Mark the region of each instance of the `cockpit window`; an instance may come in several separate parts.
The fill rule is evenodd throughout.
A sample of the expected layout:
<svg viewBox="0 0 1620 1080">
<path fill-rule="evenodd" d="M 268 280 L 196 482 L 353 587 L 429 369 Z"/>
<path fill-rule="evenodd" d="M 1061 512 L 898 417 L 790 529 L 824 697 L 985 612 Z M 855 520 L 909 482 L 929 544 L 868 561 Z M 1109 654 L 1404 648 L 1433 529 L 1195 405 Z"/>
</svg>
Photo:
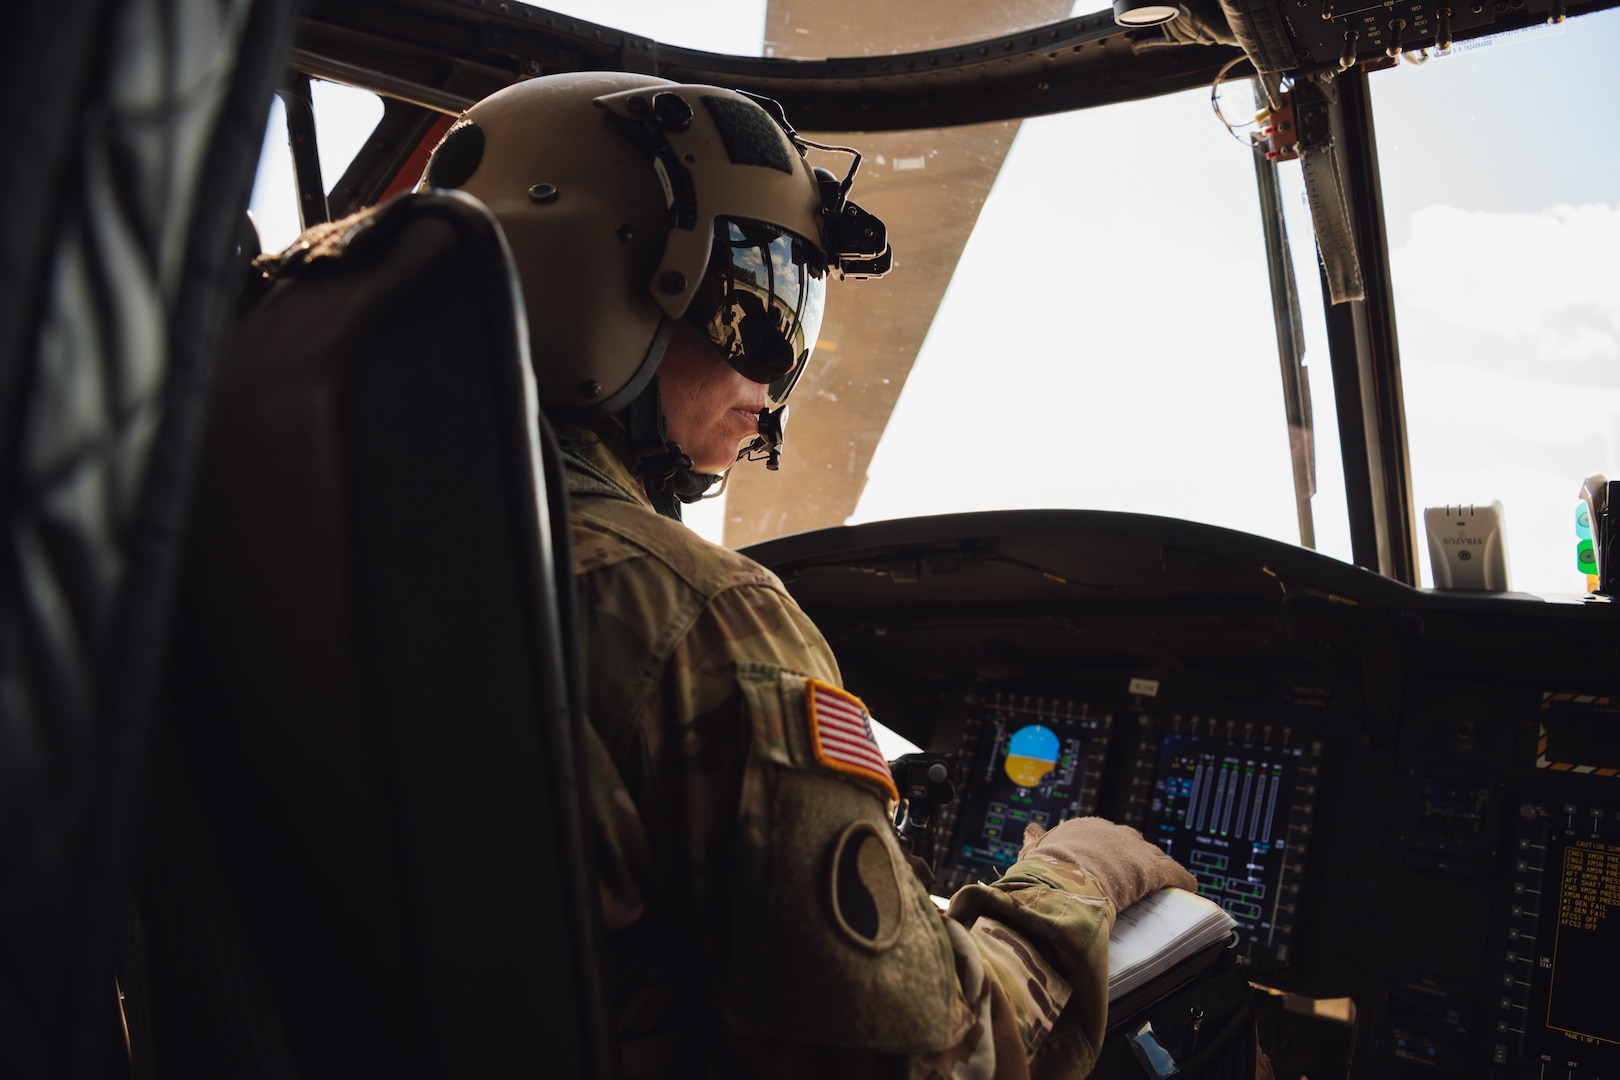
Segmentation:
<svg viewBox="0 0 1620 1080">
<path fill-rule="evenodd" d="M 383 114 L 382 99 L 369 91 L 315 79 L 311 85 L 317 145 L 323 182 L 329 194 L 377 126 Z M 271 252 L 282 250 L 302 232 L 284 104 L 279 97 L 273 100 L 250 207 L 263 250 Z"/>
<path fill-rule="evenodd" d="M 1208 89 L 1023 122 L 1006 156 L 871 462 L 853 521 L 945 512 L 1032 507 L 1092 508 L 1160 514 L 1226 526 L 1298 544 L 1301 540 L 1252 150 L 1232 137 L 1211 113 Z M 1317 488 L 1313 509 L 1318 550 L 1348 559 L 1348 529 L 1312 242 L 1296 166 L 1284 166 L 1285 189 L 1306 322 L 1306 358 L 1314 400 Z M 929 274 L 930 266 L 906 262 L 897 238 L 897 273 Z"/>
<path fill-rule="evenodd" d="M 1529 592 L 1578 593 L 1587 587 L 1576 560 L 1575 506 L 1583 479 L 1596 472 L 1620 479 L 1620 216 L 1620 153 L 1607 103 L 1620 102 L 1620 71 L 1611 60 L 1620 48 L 1620 10 L 1584 15 L 1576 26 L 1542 29 L 1373 75 L 1371 82 L 1395 296 L 1414 495 L 1417 507 L 1502 501 L 1512 587 Z"/>
<path fill-rule="evenodd" d="M 782 475 L 735 477 L 726 497 L 688 511 L 698 530 L 735 546 L 840 521 L 1017 507 L 1069 507 L 1163 513 L 1300 543 L 1291 443 L 1308 437 L 1315 548 L 1350 559 L 1340 453 L 1311 226 L 1297 164 L 1278 169 L 1298 289 L 1313 428 L 1290 431 L 1285 416 L 1252 152 L 1211 116 L 1208 90 L 1023 121 L 949 129 L 825 136 L 867 149 L 856 193 L 892 225 L 897 267 L 885 282 L 840 283 L 828 292 L 828 319 L 799 394 Z M 1620 100 L 1620 77 L 1606 59 L 1620 43 L 1620 11 L 1583 15 L 1579 32 L 1533 31 L 1372 76 L 1416 507 L 1503 500 L 1514 587 L 1535 592 L 1578 592 L 1573 506 L 1580 480 L 1596 471 L 1620 477 L 1620 277 L 1610 254 L 1620 246 L 1620 150 L 1577 104 Z M 848 25 L 826 16 L 835 4 L 722 0 L 697 7 L 631 0 L 565 0 L 547 7 L 690 49 L 801 58 L 901 51 L 984 37 L 1068 16 L 1071 4 L 1032 0 L 1006 7 L 941 0 L 928 18 Z M 316 80 L 312 85 L 323 180 L 330 189 L 375 127 L 382 105 L 373 94 Z M 270 120 L 253 207 L 265 250 L 280 250 L 300 231 L 281 103 Z M 1222 96 L 1229 118 L 1239 119 L 1246 82 Z"/>
</svg>

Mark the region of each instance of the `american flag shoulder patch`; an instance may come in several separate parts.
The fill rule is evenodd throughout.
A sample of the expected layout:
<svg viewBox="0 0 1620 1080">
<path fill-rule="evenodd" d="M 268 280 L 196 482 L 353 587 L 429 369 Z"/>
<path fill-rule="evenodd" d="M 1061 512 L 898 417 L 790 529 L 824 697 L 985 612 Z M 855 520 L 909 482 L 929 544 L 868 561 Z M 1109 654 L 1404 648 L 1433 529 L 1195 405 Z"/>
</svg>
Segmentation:
<svg viewBox="0 0 1620 1080">
<path fill-rule="evenodd" d="M 898 794 L 889 765 L 882 753 L 871 728 L 870 715 L 863 703 L 853 694 L 810 678 L 806 683 L 811 739 L 816 761 L 827 768 L 879 785 L 892 801 L 898 801 Z"/>
</svg>

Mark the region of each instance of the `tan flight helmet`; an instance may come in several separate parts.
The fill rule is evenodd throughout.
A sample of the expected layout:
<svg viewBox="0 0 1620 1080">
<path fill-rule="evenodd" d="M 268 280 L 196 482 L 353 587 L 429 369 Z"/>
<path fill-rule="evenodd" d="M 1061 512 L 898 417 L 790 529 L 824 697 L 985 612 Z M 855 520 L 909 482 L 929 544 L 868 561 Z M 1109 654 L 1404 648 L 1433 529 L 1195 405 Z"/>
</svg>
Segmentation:
<svg viewBox="0 0 1620 1080">
<path fill-rule="evenodd" d="M 552 75 L 513 84 L 471 107 L 434 151 L 420 187 L 457 187 L 485 202 L 500 223 L 513 253 L 526 300 L 531 349 L 543 406 L 560 414 L 601 415 L 619 412 L 649 383 L 676 320 L 685 317 L 703 329 L 739 371 L 772 387 L 772 398 L 785 397 L 815 341 L 828 262 L 860 276 L 874 276 L 888 265 L 881 223 L 865 230 L 858 248 L 882 241 L 882 260 L 828 257 L 829 210 L 838 236 L 845 206 L 876 223 L 845 198 L 848 187 L 807 162 L 803 145 L 770 102 L 730 90 L 622 73 L 587 72 Z M 737 265 L 710 273 L 712 251 Z M 759 310 L 762 298 L 769 317 L 749 320 L 738 313 Z M 792 371 L 781 371 L 786 347 L 794 353 Z M 768 350 L 774 354 L 770 364 L 753 363 Z"/>
</svg>

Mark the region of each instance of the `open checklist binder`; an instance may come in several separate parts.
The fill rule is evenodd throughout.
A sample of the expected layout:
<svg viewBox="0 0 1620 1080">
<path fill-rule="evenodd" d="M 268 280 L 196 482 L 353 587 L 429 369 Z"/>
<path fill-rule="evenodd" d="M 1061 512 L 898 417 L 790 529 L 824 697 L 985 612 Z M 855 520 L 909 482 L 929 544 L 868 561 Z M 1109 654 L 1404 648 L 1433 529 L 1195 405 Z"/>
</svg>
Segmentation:
<svg viewBox="0 0 1620 1080">
<path fill-rule="evenodd" d="M 1228 942 L 1237 924 L 1220 906 L 1201 896 L 1181 889 L 1165 888 L 1149 895 L 1118 914 L 1109 939 L 1109 1000 L 1113 1004 L 1211 946 Z"/>
<path fill-rule="evenodd" d="M 1254 1075 L 1256 1051 L 1251 990 L 1236 958 L 1237 922 L 1220 906 L 1193 893 L 1164 888 L 1118 914 L 1109 944 L 1109 1009 L 1107 1033 L 1092 1080 L 1247 1080 Z"/>
</svg>

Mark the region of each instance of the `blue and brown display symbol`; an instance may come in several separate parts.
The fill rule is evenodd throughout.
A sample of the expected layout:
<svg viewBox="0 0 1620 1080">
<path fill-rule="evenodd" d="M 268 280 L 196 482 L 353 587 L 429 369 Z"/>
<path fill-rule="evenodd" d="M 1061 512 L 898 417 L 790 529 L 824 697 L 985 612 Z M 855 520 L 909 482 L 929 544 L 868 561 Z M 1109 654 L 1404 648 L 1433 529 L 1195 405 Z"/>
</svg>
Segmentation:
<svg viewBox="0 0 1620 1080">
<path fill-rule="evenodd" d="M 1007 776 L 1021 788 L 1037 787 L 1047 774 L 1055 768 L 1058 760 L 1060 744 L 1057 736 L 1050 728 L 1033 723 L 1020 729 L 1010 739 L 1004 767 Z"/>
</svg>

